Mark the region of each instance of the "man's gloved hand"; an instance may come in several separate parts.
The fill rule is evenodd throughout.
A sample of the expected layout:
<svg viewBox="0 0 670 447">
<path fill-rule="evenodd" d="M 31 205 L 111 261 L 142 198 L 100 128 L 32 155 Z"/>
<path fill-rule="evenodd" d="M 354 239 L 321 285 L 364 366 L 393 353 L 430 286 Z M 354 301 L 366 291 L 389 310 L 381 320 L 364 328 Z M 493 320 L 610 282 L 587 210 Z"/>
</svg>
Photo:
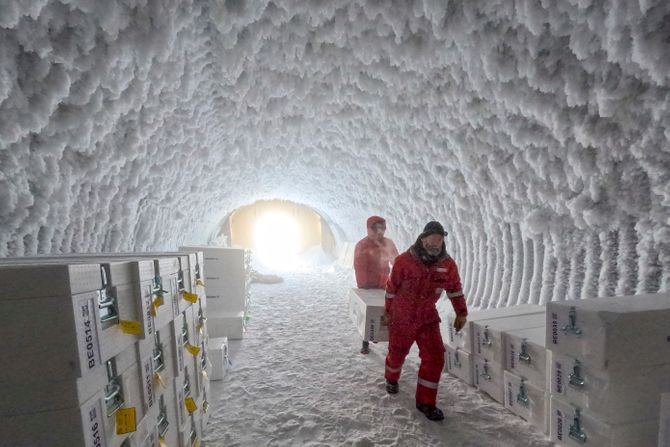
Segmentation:
<svg viewBox="0 0 670 447">
<path fill-rule="evenodd" d="M 467 317 L 465 316 L 457 316 L 454 321 L 454 328 L 457 332 L 461 330 L 465 325 L 467 321 Z"/>
</svg>

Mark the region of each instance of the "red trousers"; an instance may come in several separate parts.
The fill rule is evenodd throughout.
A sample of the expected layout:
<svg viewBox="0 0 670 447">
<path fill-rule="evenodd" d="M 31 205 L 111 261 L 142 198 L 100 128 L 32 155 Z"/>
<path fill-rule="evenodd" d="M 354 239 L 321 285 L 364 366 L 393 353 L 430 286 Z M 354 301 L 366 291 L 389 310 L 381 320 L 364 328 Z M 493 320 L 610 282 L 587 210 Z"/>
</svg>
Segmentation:
<svg viewBox="0 0 670 447">
<path fill-rule="evenodd" d="M 397 382 L 400 376 L 403 363 L 412 345 L 416 341 L 419 349 L 420 365 L 416 393 L 416 401 L 420 403 L 435 406 L 439 381 L 444 365 L 444 346 L 439 327 L 439 321 L 425 325 L 419 326 L 410 325 L 392 326 L 389 335 L 389 346 L 386 361 L 385 377 L 387 381 Z"/>
</svg>

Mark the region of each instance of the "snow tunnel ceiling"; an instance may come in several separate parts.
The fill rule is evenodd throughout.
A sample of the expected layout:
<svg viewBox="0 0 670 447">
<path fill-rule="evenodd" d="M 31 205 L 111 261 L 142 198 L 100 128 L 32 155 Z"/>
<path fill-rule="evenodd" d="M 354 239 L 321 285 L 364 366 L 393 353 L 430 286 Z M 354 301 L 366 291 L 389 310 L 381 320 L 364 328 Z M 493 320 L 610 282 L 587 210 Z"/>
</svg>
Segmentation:
<svg viewBox="0 0 670 447">
<path fill-rule="evenodd" d="M 363 235 L 366 216 L 379 213 L 388 219 L 388 234 L 404 249 L 428 220 L 439 219 L 450 230 L 449 248 L 459 262 L 469 301 L 486 306 L 670 289 L 670 3 L 663 1 L 515 0 L 333 1 L 41 0 L 0 2 L 0 256 L 81 251 L 112 251 L 174 248 L 181 242 L 205 242 L 225 214 L 256 200 L 279 198 L 309 205 L 341 231 L 340 240 L 356 240 Z"/>
</svg>

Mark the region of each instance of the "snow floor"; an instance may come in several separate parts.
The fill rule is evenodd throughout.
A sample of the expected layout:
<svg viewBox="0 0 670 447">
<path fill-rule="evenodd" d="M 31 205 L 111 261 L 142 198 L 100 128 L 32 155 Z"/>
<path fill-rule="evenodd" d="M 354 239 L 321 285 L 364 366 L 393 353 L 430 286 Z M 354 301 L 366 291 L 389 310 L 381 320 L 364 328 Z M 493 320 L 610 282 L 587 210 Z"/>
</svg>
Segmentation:
<svg viewBox="0 0 670 447">
<path fill-rule="evenodd" d="M 252 284 L 251 317 L 244 340 L 230 342 L 232 365 L 223 381 L 211 382 L 211 415 L 203 446 L 359 446 L 549 446 L 554 445 L 533 427 L 481 393 L 445 373 L 442 377 L 437 404 L 445 411 L 446 421 L 432 423 L 414 408 L 414 396 L 418 366 L 418 352 L 415 346 L 407 359 L 400 382 L 400 393 L 391 397 L 385 392 L 383 373 L 387 343 L 371 344 L 371 353 L 366 356 L 359 354 L 361 340 L 348 316 L 347 295 L 354 282 L 352 270 L 332 266 L 329 270 L 283 274 L 284 282 L 279 284 Z"/>
</svg>

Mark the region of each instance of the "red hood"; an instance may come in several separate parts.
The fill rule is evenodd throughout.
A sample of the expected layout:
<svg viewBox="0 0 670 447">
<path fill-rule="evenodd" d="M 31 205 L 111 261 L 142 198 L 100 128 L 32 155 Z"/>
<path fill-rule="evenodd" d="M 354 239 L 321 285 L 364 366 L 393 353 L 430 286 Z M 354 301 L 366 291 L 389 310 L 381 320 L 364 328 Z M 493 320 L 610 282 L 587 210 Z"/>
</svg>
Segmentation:
<svg viewBox="0 0 670 447">
<path fill-rule="evenodd" d="M 374 239 L 376 239 L 376 235 L 373 231 L 372 228 L 374 224 L 379 223 L 384 223 L 385 225 L 385 219 L 379 216 L 372 216 L 367 219 L 367 228 L 368 236 Z"/>
</svg>

